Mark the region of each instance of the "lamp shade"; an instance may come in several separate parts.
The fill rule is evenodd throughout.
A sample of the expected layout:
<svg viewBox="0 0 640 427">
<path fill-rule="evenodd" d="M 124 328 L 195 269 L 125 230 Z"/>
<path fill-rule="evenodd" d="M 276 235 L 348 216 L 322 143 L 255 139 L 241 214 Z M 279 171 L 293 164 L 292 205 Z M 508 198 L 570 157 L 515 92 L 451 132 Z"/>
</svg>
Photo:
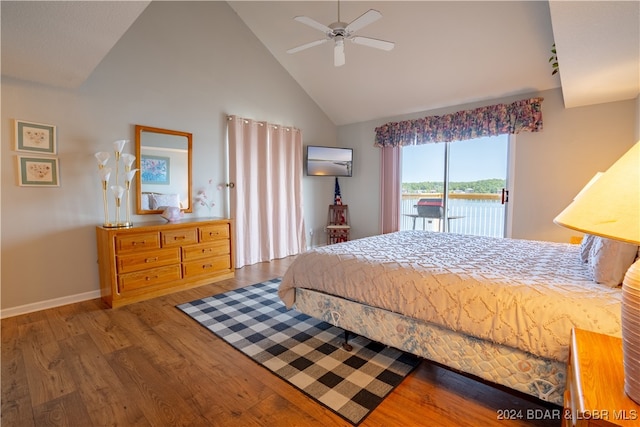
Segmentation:
<svg viewBox="0 0 640 427">
<path fill-rule="evenodd" d="M 553 220 L 557 224 L 586 233 L 634 244 L 640 244 L 640 142 L 638 142 L 605 172 L 588 184 L 576 197 L 573 202 Z M 640 260 L 636 260 L 626 271 L 622 285 L 621 314 L 621 325 L 625 382 L 624 387 L 625 392 L 636 404 L 640 402 L 640 332 Z"/>
<path fill-rule="evenodd" d="M 582 232 L 635 244 L 640 244 L 640 140 L 595 181 L 590 183 L 554 220 L 556 224 Z"/>
<path fill-rule="evenodd" d="M 125 145 L 128 141 L 129 140 L 118 140 L 113 142 L 113 146 L 114 150 L 117 154 L 120 154 L 122 151 Z"/>
<path fill-rule="evenodd" d="M 99 167 L 101 168 L 105 166 L 110 157 L 110 154 L 106 152 L 97 152 L 99 153 L 95 153 L 95 158 L 97 159 Z"/>
<path fill-rule="evenodd" d="M 129 171 L 136 157 L 133 155 L 127 153 L 123 153 L 121 157 L 122 157 L 125 167 L 126 170 Z"/>
</svg>

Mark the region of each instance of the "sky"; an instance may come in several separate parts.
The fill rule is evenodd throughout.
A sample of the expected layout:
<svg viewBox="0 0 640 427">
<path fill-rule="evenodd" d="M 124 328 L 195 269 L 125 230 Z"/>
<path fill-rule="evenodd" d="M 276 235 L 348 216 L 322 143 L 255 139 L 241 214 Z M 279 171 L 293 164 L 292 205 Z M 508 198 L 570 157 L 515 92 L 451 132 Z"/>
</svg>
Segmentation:
<svg viewBox="0 0 640 427">
<path fill-rule="evenodd" d="M 481 138 L 465 141 L 458 141 L 450 143 L 450 175 L 449 180 L 453 182 L 464 182 L 495 178 L 505 178 L 507 170 L 507 153 L 508 135 Z M 444 169 L 444 143 L 402 147 L 402 182 L 443 181 Z"/>
</svg>

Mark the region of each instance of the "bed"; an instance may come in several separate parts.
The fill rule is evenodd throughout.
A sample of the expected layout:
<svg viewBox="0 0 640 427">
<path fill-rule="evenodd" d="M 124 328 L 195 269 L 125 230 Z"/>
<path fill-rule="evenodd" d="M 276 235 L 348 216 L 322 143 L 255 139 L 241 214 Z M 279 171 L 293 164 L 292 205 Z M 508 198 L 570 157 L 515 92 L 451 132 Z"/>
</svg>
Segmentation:
<svg viewBox="0 0 640 427">
<path fill-rule="evenodd" d="M 299 255 L 286 272 L 279 287 L 279 295 L 285 305 L 354 333 L 409 352 L 462 372 L 558 405 L 562 405 L 571 328 L 575 327 L 621 337 L 620 309 L 621 291 L 620 286 L 605 286 L 594 281 L 590 263 L 584 262 L 584 245 L 495 238 L 423 231 L 401 231 L 317 248 Z"/>
</svg>

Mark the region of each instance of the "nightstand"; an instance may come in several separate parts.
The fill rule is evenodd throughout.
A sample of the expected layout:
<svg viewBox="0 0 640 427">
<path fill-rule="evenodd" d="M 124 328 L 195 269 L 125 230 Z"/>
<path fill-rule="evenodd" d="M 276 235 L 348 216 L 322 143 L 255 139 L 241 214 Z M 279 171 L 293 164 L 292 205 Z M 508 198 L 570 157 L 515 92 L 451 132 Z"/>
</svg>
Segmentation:
<svg viewBox="0 0 640 427">
<path fill-rule="evenodd" d="M 563 426 L 589 427 L 594 426 L 608 427 L 615 426 L 640 426 L 640 406 L 627 397 L 624 391 L 624 379 L 622 349 L 622 342 L 620 338 L 578 329 L 573 329 L 567 373 L 567 383 L 564 397 Z"/>
</svg>

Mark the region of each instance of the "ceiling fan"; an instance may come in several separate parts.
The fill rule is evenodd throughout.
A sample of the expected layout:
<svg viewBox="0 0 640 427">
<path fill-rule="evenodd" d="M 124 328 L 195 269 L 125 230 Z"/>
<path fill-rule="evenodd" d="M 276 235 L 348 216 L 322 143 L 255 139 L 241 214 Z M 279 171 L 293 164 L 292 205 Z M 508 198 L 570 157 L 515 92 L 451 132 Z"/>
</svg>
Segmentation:
<svg viewBox="0 0 640 427">
<path fill-rule="evenodd" d="M 306 16 L 296 16 L 294 20 L 321 31 L 325 34 L 325 38 L 304 44 L 287 50 L 287 53 L 295 53 L 325 43 L 331 40 L 334 40 L 334 66 L 338 67 L 345 64 L 344 41 L 349 40 L 354 43 L 388 51 L 394 48 L 394 43 L 388 41 L 354 35 L 356 31 L 376 21 L 382 17 L 381 13 L 377 10 L 371 9 L 366 12 L 348 24 L 340 21 L 340 3 L 338 0 L 338 20 L 328 26 L 322 24 Z"/>
</svg>

